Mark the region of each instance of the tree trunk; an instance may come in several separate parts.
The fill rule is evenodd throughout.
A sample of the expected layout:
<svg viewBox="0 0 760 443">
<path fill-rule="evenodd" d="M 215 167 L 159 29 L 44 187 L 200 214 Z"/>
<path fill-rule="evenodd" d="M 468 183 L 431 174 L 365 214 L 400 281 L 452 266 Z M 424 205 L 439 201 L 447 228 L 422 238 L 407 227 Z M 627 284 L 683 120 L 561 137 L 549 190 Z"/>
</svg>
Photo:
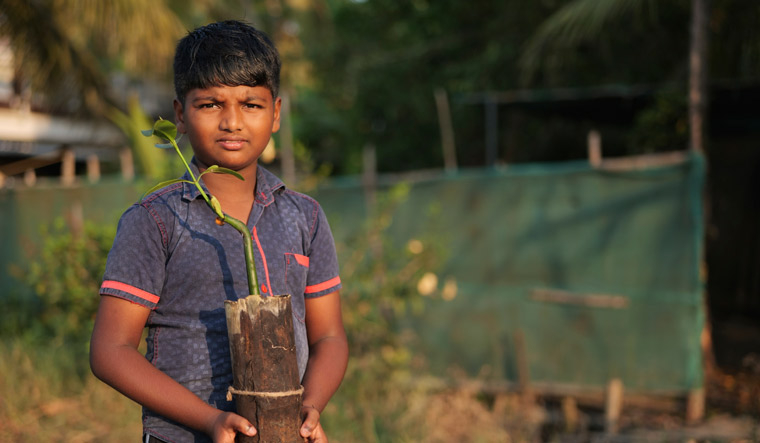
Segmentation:
<svg viewBox="0 0 760 443">
<path fill-rule="evenodd" d="M 297 362 L 290 295 L 265 297 L 252 295 L 237 301 L 225 301 L 225 308 L 232 361 L 233 383 L 230 392 L 234 394 L 238 413 L 249 420 L 259 431 L 253 438 L 238 433 L 236 441 L 248 443 L 276 443 L 304 442 L 300 436 L 302 393 Z"/>
</svg>

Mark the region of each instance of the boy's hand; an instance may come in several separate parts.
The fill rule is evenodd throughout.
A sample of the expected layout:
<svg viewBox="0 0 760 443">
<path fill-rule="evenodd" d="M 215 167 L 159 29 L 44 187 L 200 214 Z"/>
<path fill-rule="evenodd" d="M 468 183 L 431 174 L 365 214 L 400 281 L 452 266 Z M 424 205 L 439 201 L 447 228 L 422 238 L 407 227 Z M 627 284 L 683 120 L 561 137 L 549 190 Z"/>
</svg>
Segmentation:
<svg viewBox="0 0 760 443">
<path fill-rule="evenodd" d="M 320 413 L 315 407 L 308 405 L 304 405 L 302 408 L 301 413 L 303 420 L 303 424 L 299 432 L 306 442 L 313 443 L 328 443 L 327 437 L 319 421 Z"/>
<path fill-rule="evenodd" d="M 254 436 L 257 432 L 254 426 L 247 420 L 241 416 L 230 412 L 222 412 L 217 415 L 212 424 L 210 435 L 212 436 L 214 443 L 234 443 L 236 433 L 239 432 L 249 436 Z"/>
</svg>

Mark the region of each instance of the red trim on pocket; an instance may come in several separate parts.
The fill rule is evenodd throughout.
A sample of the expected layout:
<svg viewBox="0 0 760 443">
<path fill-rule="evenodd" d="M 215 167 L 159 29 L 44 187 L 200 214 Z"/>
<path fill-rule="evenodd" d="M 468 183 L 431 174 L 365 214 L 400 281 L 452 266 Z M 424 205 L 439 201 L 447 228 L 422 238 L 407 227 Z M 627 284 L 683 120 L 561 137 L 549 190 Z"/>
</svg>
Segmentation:
<svg viewBox="0 0 760 443">
<path fill-rule="evenodd" d="M 341 281 L 339 275 L 329 280 L 319 284 L 308 286 L 306 286 L 304 293 L 306 294 L 319 292 L 330 288 L 338 285 Z"/>
<path fill-rule="evenodd" d="M 152 303 L 158 303 L 160 297 L 148 292 L 127 284 L 121 282 L 108 280 L 102 283 L 101 288 L 114 289 L 122 291 Z"/>
<path fill-rule="evenodd" d="M 304 267 L 309 267 L 310 260 L 308 256 L 298 254 L 294 253 L 285 253 L 288 255 L 292 255 L 295 259 L 298 264 Z"/>
</svg>

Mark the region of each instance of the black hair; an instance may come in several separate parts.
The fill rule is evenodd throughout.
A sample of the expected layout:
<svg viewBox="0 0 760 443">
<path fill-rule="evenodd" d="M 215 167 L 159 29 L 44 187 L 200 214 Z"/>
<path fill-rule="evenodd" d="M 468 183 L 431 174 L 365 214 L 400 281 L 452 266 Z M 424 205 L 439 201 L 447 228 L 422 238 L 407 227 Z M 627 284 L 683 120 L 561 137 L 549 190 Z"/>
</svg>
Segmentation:
<svg viewBox="0 0 760 443">
<path fill-rule="evenodd" d="M 176 49 L 174 61 L 174 86 L 177 99 L 184 105 L 186 95 L 190 90 L 198 88 L 203 89 L 219 85 L 236 86 L 265 86 L 271 91 L 273 98 L 278 96 L 281 61 L 277 50 L 270 38 L 263 32 L 244 22 L 231 20 L 212 23 L 194 30 L 180 40 Z"/>
</svg>

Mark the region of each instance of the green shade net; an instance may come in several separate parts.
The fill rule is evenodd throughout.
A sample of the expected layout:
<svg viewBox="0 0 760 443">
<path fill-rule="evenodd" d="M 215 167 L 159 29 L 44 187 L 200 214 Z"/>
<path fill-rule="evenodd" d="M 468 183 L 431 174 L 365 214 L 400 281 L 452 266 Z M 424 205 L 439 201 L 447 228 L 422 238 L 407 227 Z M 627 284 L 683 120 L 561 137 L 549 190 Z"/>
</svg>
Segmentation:
<svg viewBox="0 0 760 443">
<path fill-rule="evenodd" d="M 419 338 L 418 351 L 425 355 L 434 374 L 445 376 L 455 367 L 468 376 L 500 381 L 518 381 L 520 358 L 524 359 L 531 384 L 603 387 L 612 378 L 620 378 L 629 392 L 682 392 L 703 385 L 700 339 L 704 318 L 703 285 L 699 274 L 702 244 L 702 193 L 704 170 L 702 157 L 692 156 L 679 165 L 621 172 L 593 169 L 586 163 L 516 165 L 502 171 L 477 170 L 411 182 L 409 196 L 395 212 L 389 232 L 399 248 L 410 238 L 435 237 L 446 243 L 447 259 L 438 273 L 440 289 L 444 280 L 457 283 L 454 298 L 429 300 L 422 316 L 411 322 Z M 362 192 L 358 184 L 337 184 L 320 189 L 317 197 L 339 227 L 335 238 L 348 233 L 359 220 L 350 220 L 349 207 L 361 207 Z M 443 208 L 434 219 L 424 216 L 432 204 Z"/>
<path fill-rule="evenodd" d="M 422 314 L 409 320 L 418 337 L 416 345 L 434 375 L 446 376 L 455 367 L 468 376 L 510 382 L 517 381 L 522 357 L 531 383 L 601 388 L 612 378 L 621 378 L 627 392 L 683 392 L 703 385 L 700 339 L 704 318 L 703 287 L 699 272 L 702 250 L 702 220 L 701 197 L 704 178 L 703 158 L 694 155 L 678 165 L 623 172 L 596 170 L 584 163 L 515 165 L 503 170 L 473 170 L 412 180 L 407 198 L 395 210 L 388 234 L 400 248 L 411 238 L 437 238 L 448 252 L 437 272 L 440 286 L 447 280 L 457 287 L 447 298 L 430 297 Z M 98 184 L 70 188 L 52 187 L 0 191 L 0 235 L 5 246 L 0 254 L 0 290 L 2 294 L 22 290 L 8 272 L 10 264 L 23 264 L 28 243 L 33 244 L 40 225 L 62 214 L 105 223 L 115 223 L 120 213 L 150 186 L 105 181 Z M 351 239 L 366 216 L 364 191 L 358 179 L 334 179 L 313 193 L 326 210 L 338 243 Z"/>
</svg>

